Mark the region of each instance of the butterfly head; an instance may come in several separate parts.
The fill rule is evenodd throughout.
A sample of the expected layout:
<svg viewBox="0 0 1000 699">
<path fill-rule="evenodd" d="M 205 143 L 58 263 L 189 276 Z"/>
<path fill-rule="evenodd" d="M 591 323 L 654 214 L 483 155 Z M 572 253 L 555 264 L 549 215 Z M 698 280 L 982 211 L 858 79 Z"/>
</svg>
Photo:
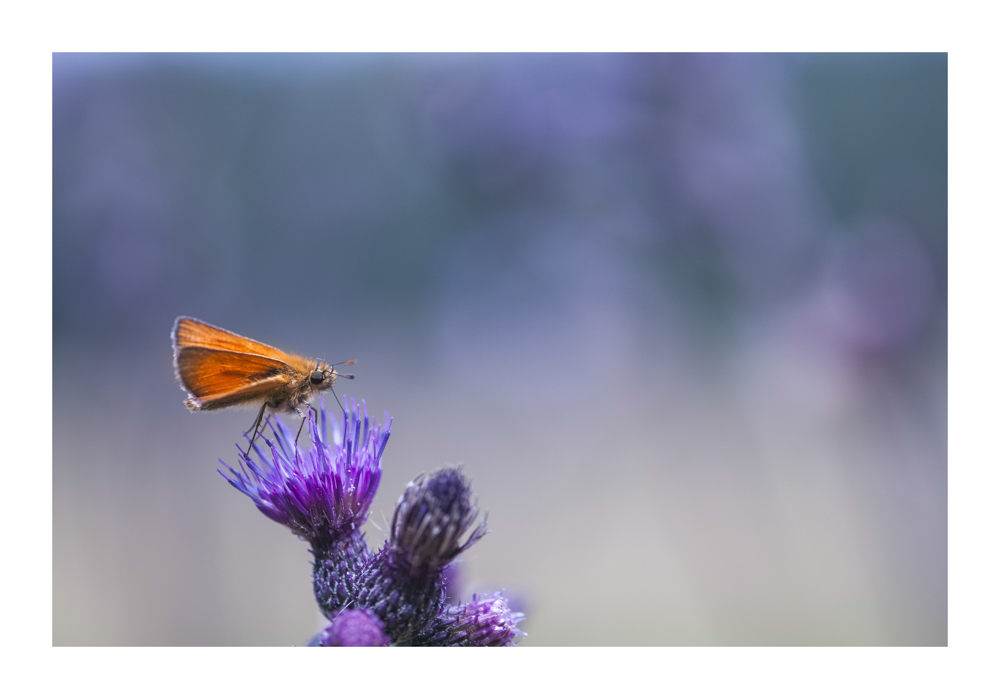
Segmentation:
<svg viewBox="0 0 1000 699">
<path fill-rule="evenodd" d="M 337 378 L 341 377 L 353 379 L 354 375 L 347 375 L 338 373 L 335 367 L 319 360 L 309 377 L 310 384 L 313 391 L 318 393 L 332 389 Z M 345 363 L 353 363 L 353 359 L 352 361 Z"/>
</svg>

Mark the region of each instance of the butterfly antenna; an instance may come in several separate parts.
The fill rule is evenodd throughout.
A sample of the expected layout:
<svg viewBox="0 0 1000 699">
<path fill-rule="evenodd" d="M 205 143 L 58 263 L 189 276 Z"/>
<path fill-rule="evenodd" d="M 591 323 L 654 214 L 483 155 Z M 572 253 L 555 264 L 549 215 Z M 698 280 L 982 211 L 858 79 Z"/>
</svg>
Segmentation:
<svg viewBox="0 0 1000 699">
<path fill-rule="evenodd" d="M 356 361 L 355 359 L 351 359 L 344 361 L 331 365 L 334 367 L 344 365 L 353 365 Z M 348 379 L 353 379 L 356 377 L 352 374 L 342 374 L 335 371 L 336 376 Z"/>
</svg>

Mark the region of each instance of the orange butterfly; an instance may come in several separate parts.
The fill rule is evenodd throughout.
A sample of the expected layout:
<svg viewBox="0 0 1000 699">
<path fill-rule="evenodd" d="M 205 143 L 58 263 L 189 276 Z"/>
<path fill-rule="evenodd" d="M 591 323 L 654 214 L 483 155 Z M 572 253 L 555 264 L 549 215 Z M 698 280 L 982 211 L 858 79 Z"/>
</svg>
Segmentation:
<svg viewBox="0 0 1000 699">
<path fill-rule="evenodd" d="M 183 316 L 176 319 L 172 333 L 175 373 L 189 396 L 183 403 L 192 411 L 213 410 L 242 405 L 261 405 L 253 426 L 249 452 L 262 421 L 265 409 L 293 413 L 304 419 L 303 407 L 313 409 L 309 402 L 313 395 L 331 389 L 339 375 L 353 380 L 354 375 L 342 375 L 326 362 L 293 355 L 192 318 Z M 354 364 L 353 359 L 342 364 Z"/>
</svg>

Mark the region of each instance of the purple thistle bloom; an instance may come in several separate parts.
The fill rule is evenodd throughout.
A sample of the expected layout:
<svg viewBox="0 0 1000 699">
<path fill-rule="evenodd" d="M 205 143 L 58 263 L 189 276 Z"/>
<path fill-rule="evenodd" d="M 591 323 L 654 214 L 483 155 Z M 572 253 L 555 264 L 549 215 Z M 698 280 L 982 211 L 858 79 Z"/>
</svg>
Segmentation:
<svg viewBox="0 0 1000 699">
<path fill-rule="evenodd" d="M 485 519 L 465 537 L 478 515 L 478 509 L 472 502 L 470 484 L 458 468 L 443 468 L 426 478 L 419 477 L 409 484 L 399 501 L 393 518 L 389 540 L 363 570 L 354 601 L 356 605 L 370 608 L 381 618 L 392 641 L 397 644 L 409 642 L 434 622 L 444 606 L 445 588 L 445 567 L 459 554 L 486 534 Z"/>
<path fill-rule="evenodd" d="M 385 428 L 371 424 L 365 406 L 363 422 L 355 404 L 350 414 L 344 414 L 344 437 L 335 427 L 332 444 L 327 438 L 327 419 L 325 408 L 321 402 L 321 422 L 318 426 L 310 413 L 307 417 L 312 446 L 304 455 L 294 440 L 294 434 L 278 419 L 267 419 L 276 441 L 263 439 L 271 453 L 266 453 L 256 443 L 253 450 L 261 463 L 240 454 L 241 470 L 237 471 L 222 462 L 233 476 L 220 472 L 233 486 L 253 499 L 258 508 L 271 519 L 285 525 L 302 538 L 312 542 L 325 537 L 338 538 L 354 530 L 365 521 L 381 477 L 381 457 L 390 435 L 391 418 Z"/>
<path fill-rule="evenodd" d="M 478 515 L 478 508 L 471 500 L 472 492 L 470 484 L 460 470 L 455 468 L 442 468 L 427 479 L 420 475 L 410 483 L 398 502 L 393 518 L 389 543 L 401 561 L 409 566 L 411 576 L 427 569 L 440 570 L 487 533 L 486 517 L 462 544 L 458 542 L 473 523 Z"/>
<path fill-rule="evenodd" d="M 516 638 L 525 634 L 518 629 L 517 623 L 524 620 L 524 614 L 512 612 L 506 599 L 498 592 L 489 597 L 481 599 L 475 594 L 471 603 L 447 607 L 427 629 L 419 634 L 414 640 L 414 645 L 433 646 L 516 646 Z"/>
<path fill-rule="evenodd" d="M 314 591 L 321 608 L 329 618 L 346 605 L 358 572 L 369 552 L 360 528 L 366 519 L 381 477 L 381 457 L 390 435 L 391 417 L 384 428 L 370 421 L 363 402 L 363 420 L 355 402 L 343 419 L 343 435 L 334 425 L 333 440 L 329 440 L 327 414 L 321 401 L 319 426 L 311 414 L 306 416 L 312 445 L 304 454 L 295 442 L 295 435 L 278 419 L 267 421 L 275 437 L 274 442 L 264 439 L 269 453 L 254 445 L 256 459 L 240 454 L 241 467 L 238 471 L 223 463 L 230 473 L 220 472 L 232 485 L 252 499 L 258 508 L 271 519 L 287 526 L 298 536 L 310 542 L 314 556 Z"/>
<path fill-rule="evenodd" d="M 335 426 L 330 439 L 325 408 L 321 403 L 319 425 L 312 414 L 306 417 L 311 444 L 305 452 L 297 446 L 295 436 L 279 419 L 267 419 L 275 440 L 262 439 L 267 449 L 255 444 L 253 457 L 240 453 L 240 468 L 219 472 L 236 488 L 248 496 L 266 516 L 286 526 L 311 544 L 314 561 L 314 595 L 330 623 L 308 645 L 339 646 L 387 645 L 486 646 L 514 645 L 524 614 L 513 613 L 501 594 L 455 606 L 445 605 L 446 592 L 452 561 L 487 533 L 485 516 L 477 526 L 478 511 L 468 480 L 458 468 L 444 468 L 410 483 L 396 505 L 388 540 L 376 554 L 369 549 L 360 527 L 366 520 L 381 477 L 381 457 L 390 435 L 391 421 L 387 414 L 385 427 L 372 423 L 362 402 L 363 417 L 353 400 L 350 413 L 344 415 L 342 431 Z"/>
<path fill-rule="evenodd" d="M 337 646 L 360 647 L 383 646 L 389 645 L 389 638 L 384 634 L 382 622 L 373 613 L 366 609 L 349 609 L 341 612 L 335 616 L 327 627 L 311 641 L 309 645 L 316 646 Z"/>
</svg>

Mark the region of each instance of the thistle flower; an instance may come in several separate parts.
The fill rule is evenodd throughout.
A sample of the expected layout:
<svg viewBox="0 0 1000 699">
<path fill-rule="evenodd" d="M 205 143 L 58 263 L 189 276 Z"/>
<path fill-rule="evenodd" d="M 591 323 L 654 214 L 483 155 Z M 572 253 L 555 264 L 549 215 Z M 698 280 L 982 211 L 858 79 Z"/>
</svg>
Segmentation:
<svg viewBox="0 0 1000 699">
<path fill-rule="evenodd" d="M 473 523 L 478 515 L 478 507 L 471 501 L 472 491 L 469 483 L 459 468 L 442 468 L 425 480 L 422 475 L 410 483 L 399 500 L 393 518 L 389 543 L 398 556 L 400 562 L 408 565 L 410 574 L 415 576 L 426 570 L 440 570 L 487 533 L 486 517 L 464 542 L 460 543 L 461 538 Z"/>
<path fill-rule="evenodd" d="M 400 499 L 393 517 L 389 539 L 364 569 L 353 601 L 356 606 L 368 607 L 384 622 L 386 632 L 395 644 L 408 642 L 432 624 L 444 607 L 445 585 L 445 566 L 487 533 L 485 519 L 465 537 L 478 515 L 478 509 L 472 502 L 470 484 L 458 468 L 442 468 L 427 478 L 421 476 L 409 484 Z"/>
<path fill-rule="evenodd" d="M 475 525 L 479 513 L 468 481 L 458 468 L 442 468 L 428 477 L 420 476 L 408 485 L 394 512 L 389 538 L 376 554 L 370 550 L 361 532 L 381 477 L 381 458 L 390 434 L 391 420 L 387 415 L 385 428 L 372 423 L 362 402 L 363 417 L 352 400 L 350 413 L 344 415 L 342 431 L 335 426 L 330 440 L 326 410 L 321 403 L 319 424 L 312 415 L 306 417 L 311 445 L 306 451 L 300 450 L 292 433 L 279 419 L 267 420 L 275 438 L 254 446 L 254 456 L 241 453 L 239 471 L 224 464 L 229 473 L 220 472 L 233 486 L 248 496 L 266 516 L 286 526 L 312 546 L 315 598 L 330 623 L 308 645 L 513 645 L 523 615 L 512 613 L 506 600 L 500 594 L 454 607 L 445 604 L 447 583 L 453 560 L 486 534 L 486 519 Z"/>
<path fill-rule="evenodd" d="M 314 591 L 321 608 L 329 618 L 346 605 L 359 570 L 370 552 L 360 528 L 366 519 L 381 477 L 381 457 L 390 435 L 391 420 L 387 415 L 385 428 L 371 422 L 363 401 L 363 420 L 355 402 L 343 419 L 343 433 L 334 425 L 332 442 L 329 437 L 327 414 L 321 401 L 319 425 L 311 414 L 306 417 L 311 446 L 304 454 L 295 442 L 295 435 L 279 420 L 268 419 L 275 441 L 264 439 L 268 452 L 254 445 L 255 458 L 240 453 L 241 467 L 238 471 L 223 463 L 230 473 L 219 472 L 236 488 L 250 497 L 265 516 L 284 525 L 311 544 L 314 557 Z"/>
<path fill-rule="evenodd" d="M 482 599 L 474 594 L 472 602 L 465 605 L 449 606 L 422 632 L 414 638 L 413 645 L 434 646 L 516 646 L 516 637 L 526 635 L 518 629 L 517 623 L 524 620 L 524 614 L 512 612 L 507 601 L 499 591 L 491 596 Z"/>
<path fill-rule="evenodd" d="M 389 644 L 389 638 L 384 634 L 382 622 L 372 613 L 365 609 L 351 609 L 343 611 L 336 615 L 327 627 L 311 641 L 309 645 L 316 646 L 349 646 L 353 647 L 372 646 L 385 646 Z"/>
</svg>

